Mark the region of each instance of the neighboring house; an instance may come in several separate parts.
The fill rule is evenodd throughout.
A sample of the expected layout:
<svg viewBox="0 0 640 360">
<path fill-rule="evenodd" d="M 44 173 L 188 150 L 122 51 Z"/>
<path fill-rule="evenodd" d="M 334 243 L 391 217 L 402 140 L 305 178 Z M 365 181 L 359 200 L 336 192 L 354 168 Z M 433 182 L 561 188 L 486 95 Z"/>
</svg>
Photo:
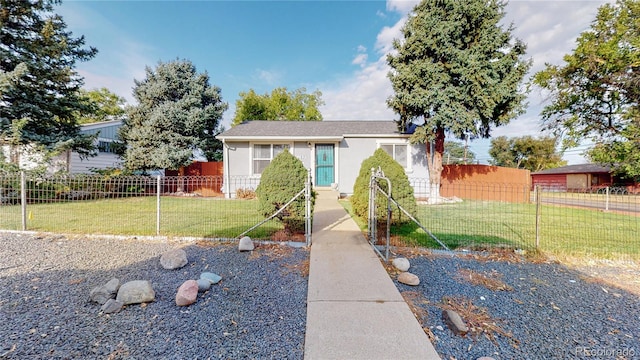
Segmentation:
<svg viewBox="0 0 640 360">
<path fill-rule="evenodd" d="M 97 148 L 96 156 L 81 159 L 78 153 L 69 151 L 65 155 L 67 158 L 67 171 L 71 173 L 91 173 L 91 169 L 120 168 L 122 159 L 113 151 L 112 144 L 118 140 L 118 130 L 122 125 L 122 120 L 107 121 L 82 125 L 79 133 L 93 135 L 98 134 L 95 144 Z"/>
<path fill-rule="evenodd" d="M 538 185 L 543 189 L 568 190 L 583 190 L 594 187 L 604 187 L 612 185 L 614 181 L 610 168 L 595 164 L 580 164 L 578 165 L 572 165 L 539 171 L 531 174 L 533 188 Z"/>
<path fill-rule="evenodd" d="M 46 163 L 48 173 L 54 173 L 60 171 L 72 173 L 91 173 L 91 169 L 99 169 L 120 167 L 121 158 L 113 152 L 112 143 L 118 139 L 118 129 L 123 125 L 121 120 L 108 121 L 81 125 L 80 133 L 85 134 L 98 134 L 95 144 L 97 149 L 96 156 L 83 159 L 80 158 L 79 154 L 73 151 L 67 151 L 50 159 L 46 160 L 44 154 L 33 147 L 29 145 L 24 145 L 16 149 L 4 144 L 1 149 L 6 159 L 12 159 L 17 162 L 20 168 L 26 170 L 31 170 Z"/>
<path fill-rule="evenodd" d="M 398 132 L 396 123 L 392 121 L 248 121 L 231 128 L 216 137 L 223 141 L 224 182 L 223 191 L 226 197 L 234 197 L 238 186 L 231 181 L 235 177 L 247 177 L 259 179 L 263 171 L 275 156 L 286 148 L 295 156 L 299 158 L 307 169 L 311 169 L 312 179 L 315 187 L 325 187 L 337 189 L 343 196 L 353 194 L 353 187 L 363 161 L 372 155 L 377 148 L 382 148 L 394 157 L 404 168 L 409 177 L 427 178 L 428 174 L 424 145 L 410 145 L 408 141 L 410 134 L 402 134 Z"/>
</svg>

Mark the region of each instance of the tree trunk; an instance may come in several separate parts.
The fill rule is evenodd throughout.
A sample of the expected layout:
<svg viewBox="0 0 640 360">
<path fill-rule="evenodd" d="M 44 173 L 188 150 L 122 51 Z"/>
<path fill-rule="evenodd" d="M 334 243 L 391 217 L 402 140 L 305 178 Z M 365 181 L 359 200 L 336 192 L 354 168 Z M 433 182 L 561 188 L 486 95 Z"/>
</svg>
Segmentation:
<svg viewBox="0 0 640 360">
<path fill-rule="evenodd" d="M 434 140 L 425 144 L 426 146 L 427 162 L 429 170 L 430 192 L 428 200 L 428 204 L 436 204 L 441 202 L 440 191 L 440 186 L 441 174 L 443 170 L 442 160 L 443 159 L 445 136 L 444 128 L 437 128 L 434 135 L 435 135 Z"/>
<path fill-rule="evenodd" d="M 185 168 L 182 166 L 180 166 L 178 171 L 178 175 L 177 192 L 181 194 L 185 192 L 185 188 L 184 184 L 185 180 L 184 178 L 185 172 Z"/>
</svg>

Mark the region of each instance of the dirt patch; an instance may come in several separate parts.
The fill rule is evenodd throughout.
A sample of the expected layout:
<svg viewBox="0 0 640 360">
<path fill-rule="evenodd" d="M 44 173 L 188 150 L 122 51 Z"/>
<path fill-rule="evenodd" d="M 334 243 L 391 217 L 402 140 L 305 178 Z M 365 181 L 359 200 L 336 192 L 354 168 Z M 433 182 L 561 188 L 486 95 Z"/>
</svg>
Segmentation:
<svg viewBox="0 0 640 360">
<path fill-rule="evenodd" d="M 635 261 L 609 260 L 582 258 L 566 257 L 558 260 L 558 262 L 582 274 L 585 281 L 598 283 L 619 288 L 640 296 L 640 263 Z"/>
<path fill-rule="evenodd" d="M 291 233 L 285 230 L 280 230 L 271 235 L 270 240 L 275 241 L 288 241 L 306 243 L 306 238 L 304 233 Z"/>
</svg>

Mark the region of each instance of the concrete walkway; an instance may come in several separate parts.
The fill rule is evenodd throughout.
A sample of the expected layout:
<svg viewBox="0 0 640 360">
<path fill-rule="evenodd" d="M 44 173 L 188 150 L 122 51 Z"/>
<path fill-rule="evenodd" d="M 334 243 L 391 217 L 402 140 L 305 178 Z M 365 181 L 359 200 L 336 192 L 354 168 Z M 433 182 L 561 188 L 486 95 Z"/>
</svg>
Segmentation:
<svg viewBox="0 0 640 360">
<path fill-rule="evenodd" d="M 315 205 L 310 256 L 310 270 L 308 286 L 306 334 L 304 356 L 305 360 L 328 359 L 364 359 L 368 360 L 387 359 L 440 359 L 426 335 L 403 299 L 375 253 L 366 240 L 357 225 L 337 201 L 338 193 L 331 191 L 318 191 Z"/>
</svg>

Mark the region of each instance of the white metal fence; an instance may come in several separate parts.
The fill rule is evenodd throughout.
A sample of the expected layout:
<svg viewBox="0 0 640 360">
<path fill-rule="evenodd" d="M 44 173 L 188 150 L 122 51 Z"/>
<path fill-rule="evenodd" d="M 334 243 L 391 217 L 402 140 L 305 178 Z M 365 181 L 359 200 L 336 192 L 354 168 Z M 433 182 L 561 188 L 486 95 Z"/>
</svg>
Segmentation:
<svg viewBox="0 0 640 360">
<path fill-rule="evenodd" d="M 416 219 L 437 238 L 451 248 L 475 248 L 504 247 L 528 250 L 536 248 L 545 252 L 561 255 L 584 255 L 599 258 L 607 258 L 640 260 L 640 195 L 626 187 L 598 187 L 579 189 L 555 188 L 551 189 L 541 188 L 533 189 L 527 185 L 503 183 L 472 183 L 444 184 L 440 189 L 441 198 L 436 201 L 430 201 L 425 197 L 429 192 L 429 179 L 410 179 L 413 187 L 417 189 L 418 209 Z M 409 229 L 405 228 L 392 228 L 391 237 L 400 236 L 421 244 L 436 248 L 441 246 L 419 228 Z"/>
<path fill-rule="evenodd" d="M 233 177 L 229 179 L 236 191 L 231 199 L 225 199 L 221 191 L 224 185 L 222 176 L 126 176 L 72 175 L 52 177 L 43 177 L 22 172 L 0 174 L 0 229 L 99 234 L 187 236 L 214 238 L 233 238 L 264 218 L 258 211 L 258 204 L 254 194 L 259 180 L 245 177 Z M 247 235 L 257 238 L 266 239 L 279 236 L 282 226 L 276 221 L 271 221 Z"/>
</svg>

